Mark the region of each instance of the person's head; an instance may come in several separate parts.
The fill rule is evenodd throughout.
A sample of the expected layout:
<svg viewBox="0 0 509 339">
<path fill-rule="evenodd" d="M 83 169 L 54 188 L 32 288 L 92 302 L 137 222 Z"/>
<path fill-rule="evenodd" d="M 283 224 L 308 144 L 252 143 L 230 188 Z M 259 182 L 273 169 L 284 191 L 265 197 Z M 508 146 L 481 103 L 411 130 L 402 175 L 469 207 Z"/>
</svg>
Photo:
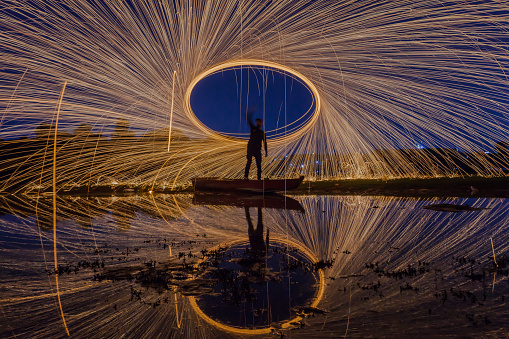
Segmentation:
<svg viewBox="0 0 509 339">
<path fill-rule="evenodd" d="M 260 118 L 258 118 L 254 121 L 256 122 L 256 126 L 261 128 L 263 125 L 263 120 Z"/>
</svg>

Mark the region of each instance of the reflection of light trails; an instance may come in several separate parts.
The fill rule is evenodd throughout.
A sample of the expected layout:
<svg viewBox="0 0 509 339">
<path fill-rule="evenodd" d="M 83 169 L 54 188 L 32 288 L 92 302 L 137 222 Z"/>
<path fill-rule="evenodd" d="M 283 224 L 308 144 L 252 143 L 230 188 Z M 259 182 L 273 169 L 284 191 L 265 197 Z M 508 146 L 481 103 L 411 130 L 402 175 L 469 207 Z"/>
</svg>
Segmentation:
<svg viewBox="0 0 509 339">
<path fill-rule="evenodd" d="M 60 295 L 72 294 L 73 293 L 84 290 L 89 289 L 92 287 L 96 286 L 96 284 L 90 284 L 83 286 L 79 287 L 57 292 L 58 293 L 51 293 L 41 294 L 33 296 L 21 297 L 2 299 L 0 299 L 0 303 L 10 303 L 23 301 L 30 300 L 44 299 L 46 298 L 57 297 Z"/>
<path fill-rule="evenodd" d="M 214 320 L 202 311 L 198 305 L 194 296 L 189 296 L 188 298 L 191 306 L 196 313 L 209 324 L 221 330 L 243 335 L 247 335 L 268 334 L 274 331 L 274 327 L 270 326 L 265 328 L 252 329 L 235 327 L 226 325 Z M 318 262 L 318 258 L 305 247 L 301 244 L 290 240 L 287 238 L 277 237 L 271 236 L 271 242 L 284 244 L 289 247 L 297 249 L 306 256 L 308 260 L 312 263 Z M 317 290 L 310 307 L 317 307 L 321 301 L 324 294 L 325 282 L 323 269 L 317 270 L 318 275 Z M 304 318 L 297 316 L 281 323 L 281 329 L 288 329 L 294 323 L 301 321 Z M 226 245 L 231 246 L 246 242 L 243 240 L 241 241 L 222 243 L 221 247 Z M 308 306 L 306 305 L 298 305 L 301 306 Z"/>
<path fill-rule="evenodd" d="M 53 208 L 53 240 L 54 262 L 54 270 L 56 286 L 56 292 L 61 316 L 64 327 L 67 334 L 69 337 L 69 331 L 67 327 L 63 310 L 59 290 L 58 270 L 57 255 L 57 244 L 56 240 L 57 232 L 56 234 L 57 224 L 57 202 L 56 173 L 56 165 L 57 143 L 58 122 L 59 118 L 61 105 L 65 89 L 67 83 L 64 82 L 58 104 L 56 115 L 56 119 L 54 133 L 53 161 L 53 192 L 52 196 Z"/>
<path fill-rule="evenodd" d="M 377 261 L 390 264 L 389 269 L 401 269 L 420 260 L 434 262 L 434 267 L 442 269 L 444 281 L 438 281 L 449 291 L 449 280 L 456 277 L 449 265 L 452 257 L 466 256 L 493 263 L 490 238 L 494 239 L 497 261 L 509 248 L 507 240 L 508 201 L 503 199 L 446 199 L 450 203 L 492 208 L 487 210 L 459 213 L 447 213 L 421 209 L 426 205 L 440 201 L 435 199 L 418 200 L 393 198 L 340 196 L 336 197 L 296 196 L 307 212 L 264 209 L 264 223 L 273 237 L 286 238 L 304 247 L 317 259 L 335 259 L 333 267 L 324 271 L 323 295 L 317 307 L 329 311 L 326 324 L 321 316 L 304 319 L 310 325 L 291 333 L 300 337 L 310 336 L 321 328 L 343 334 L 347 323 L 347 309 L 351 305 L 348 335 L 367 335 L 368 329 L 359 325 L 363 321 L 378 322 L 377 316 L 388 314 L 399 321 L 397 310 L 404 310 L 408 318 L 421 319 L 415 310 L 435 299 L 429 287 L 434 285 L 433 275 L 424 275 L 415 283 L 422 291 L 402 300 L 398 281 L 384 281 L 384 298 L 360 299 L 366 295 L 356 284 L 366 285 L 380 278 L 363 271 L 364 264 Z M 106 268 L 117 269 L 135 267 L 143 262 L 156 259 L 163 264 L 168 260 L 168 250 L 156 244 L 156 239 L 166 238 L 187 244 L 172 249 L 174 258 L 179 251 L 194 253 L 236 240 L 246 239 L 245 213 L 242 209 L 220 206 L 193 206 L 190 195 L 159 196 L 154 195 L 91 199 L 78 197 L 64 200 L 57 198 L 58 258 L 60 263 L 81 260 L 89 255 L 92 260 L 100 258 L 106 261 Z M 68 316 L 66 322 L 73 335 L 83 337 L 92 333 L 105 337 L 118 335 L 119 331 L 139 335 L 155 336 L 162 333 L 177 337 L 223 337 L 227 334 L 204 320 L 185 299 L 177 295 L 178 306 L 174 305 L 175 295 L 172 289 L 161 294 L 149 289 L 143 297 L 145 304 L 129 300 L 131 283 L 123 282 L 92 282 L 93 271 L 81 271 L 58 276 L 63 286 L 75 288 L 60 292 L 66 295 L 62 302 Z M 33 337 L 45 338 L 62 336 L 60 316 L 46 298 L 37 296 L 47 291 L 47 276 L 44 269 L 34 211 L 25 206 L 35 206 L 35 198 L 25 203 L 9 201 L 0 205 L 9 206 L 10 214 L 16 211 L 19 219 L 0 219 L 0 231 L 8 237 L 1 240 L 0 289 L 6 292 L 1 307 L 18 335 L 26 325 L 37 330 Z M 53 244 L 52 230 L 45 220 L 53 220 L 51 199 L 39 198 L 41 234 L 44 244 Z M 127 261 L 119 261 L 110 253 L 92 253 L 97 248 L 110 250 L 140 247 L 138 262 L 130 253 Z M 507 316 L 504 307 L 496 309 L 487 304 L 481 309 L 492 321 Z M 111 214 L 132 218 L 130 230 L 120 232 Z M 493 298 L 505 293 L 507 277 L 497 274 Z M 461 328 L 464 315 L 459 318 L 440 317 L 451 328 Z M 400 319 L 407 331 L 419 331 L 422 323 Z M 148 304 L 164 297 L 169 297 L 169 303 L 155 308 Z M 83 219 L 79 211 L 87 211 L 93 224 L 93 231 Z M 440 325 L 442 320 L 434 318 L 426 321 L 426 326 Z M 460 307 L 452 312 L 469 312 L 469 307 Z M 189 240 L 200 242 L 189 250 Z M 19 249 L 26 240 L 28 248 L 23 251 Z M 490 274 L 487 293 L 492 290 Z M 143 326 L 148 318 L 151 322 L 151 327 Z M 20 282 L 13 287 L 12 280 Z M 206 238 L 196 236 L 207 233 Z M 388 334 L 381 329 L 380 335 Z M 364 276 L 350 277 L 360 273 Z M 391 335 L 399 333 L 396 328 Z"/>
</svg>

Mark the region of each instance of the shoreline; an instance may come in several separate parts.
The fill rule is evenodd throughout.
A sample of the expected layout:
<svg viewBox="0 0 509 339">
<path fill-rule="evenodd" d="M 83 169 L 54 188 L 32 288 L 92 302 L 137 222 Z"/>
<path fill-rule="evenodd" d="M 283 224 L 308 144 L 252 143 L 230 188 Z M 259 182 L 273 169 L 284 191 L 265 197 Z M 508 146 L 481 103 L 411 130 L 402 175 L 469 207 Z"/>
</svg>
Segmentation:
<svg viewBox="0 0 509 339">
<path fill-rule="evenodd" d="M 279 194 L 296 195 L 352 195 L 375 196 L 416 197 L 452 197 L 475 198 L 509 198 L 509 177 L 493 177 L 489 178 L 473 176 L 471 177 L 439 178 L 413 179 L 409 178 L 384 180 L 378 179 L 354 179 L 311 181 L 305 181 L 296 189 L 285 192 L 279 192 Z M 61 190 L 57 192 L 57 196 L 124 196 L 158 194 L 185 194 L 194 193 L 193 187 L 181 188 L 175 190 L 167 189 L 155 189 L 152 193 L 147 186 L 136 187 L 125 185 L 118 186 L 80 187 L 67 191 Z M 51 192 L 32 193 L 24 193 L 12 194 L 8 192 L 0 192 L 0 195 L 36 195 L 44 197 L 52 196 Z M 233 193 L 221 192 L 220 194 L 235 194 Z"/>
<path fill-rule="evenodd" d="M 480 198 L 509 198 L 509 177 L 457 177 L 453 178 L 436 178 L 416 179 L 410 178 L 385 180 L 375 179 L 354 179 L 327 181 L 305 182 L 298 188 L 290 192 L 300 195 L 318 194 L 323 195 L 371 195 L 405 197 L 447 197 Z"/>
<path fill-rule="evenodd" d="M 383 196 L 406 197 L 446 197 L 469 198 L 509 198 L 509 177 L 494 177 L 490 178 L 480 177 L 458 177 L 455 178 L 400 179 L 381 180 L 377 179 L 357 179 L 326 181 L 304 182 L 298 189 L 291 191 L 299 195 L 308 195 L 312 194 L 329 195 L 360 195 Z"/>
</svg>

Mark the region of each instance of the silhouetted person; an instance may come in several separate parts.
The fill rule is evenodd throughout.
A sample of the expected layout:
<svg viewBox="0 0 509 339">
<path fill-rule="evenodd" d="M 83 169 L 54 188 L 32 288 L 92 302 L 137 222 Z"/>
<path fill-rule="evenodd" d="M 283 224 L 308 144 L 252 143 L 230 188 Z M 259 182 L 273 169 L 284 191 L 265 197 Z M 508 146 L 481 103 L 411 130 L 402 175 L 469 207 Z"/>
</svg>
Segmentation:
<svg viewBox="0 0 509 339">
<path fill-rule="evenodd" d="M 262 208 L 258 206 L 258 219 L 257 226 L 256 230 L 254 229 L 249 210 L 249 207 L 245 207 L 246 219 L 248 223 L 248 230 L 249 240 L 251 248 L 252 254 L 253 259 L 258 260 L 266 255 L 269 242 L 269 229 L 267 232 L 265 242 L 263 235 L 263 227 Z"/>
<path fill-rule="evenodd" d="M 262 146 L 262 141 L 264 144 L 265 152 L 265 156 L 267 156 L 267 144 L 265 132 L 261 128 L 263 125 L 263 120 L 259 118 L 255 119 L 256 124 L 253 124 L 250 113 L 248 115 L 248 121 L 251 130 L 250 134 L 250 138 L 248 142 L 247 149 L 247 163 L 245 169 L 245 174 L 244 178 L 248 179 L 250 169 L 252 161 L 252 157 L 254 157 L 256 162 L 257 170 L 257 176 L 258 180 L 261 180 L 261 164 L 262 156 L 261 152 Z"/>
</svg>

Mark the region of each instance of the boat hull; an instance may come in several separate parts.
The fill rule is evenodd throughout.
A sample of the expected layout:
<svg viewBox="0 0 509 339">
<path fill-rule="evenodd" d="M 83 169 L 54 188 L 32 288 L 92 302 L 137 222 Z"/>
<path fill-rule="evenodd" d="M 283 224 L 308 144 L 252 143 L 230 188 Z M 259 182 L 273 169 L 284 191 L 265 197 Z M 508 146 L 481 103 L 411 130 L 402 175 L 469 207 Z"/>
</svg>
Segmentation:
<svg viewBox="0 0 509 339">
<path fill-rule="evenodd" d="M 301 184 L 304 178 L 302 175 L 300 178 L 294 179 L 278 179 L 256 180 L 230 179 L 208 178 L 193 178 L 192 181 L 195 191 L 216 191 L 239 192 L 262 193 L 280 192 L 295 189 Z"/>
</svg>

